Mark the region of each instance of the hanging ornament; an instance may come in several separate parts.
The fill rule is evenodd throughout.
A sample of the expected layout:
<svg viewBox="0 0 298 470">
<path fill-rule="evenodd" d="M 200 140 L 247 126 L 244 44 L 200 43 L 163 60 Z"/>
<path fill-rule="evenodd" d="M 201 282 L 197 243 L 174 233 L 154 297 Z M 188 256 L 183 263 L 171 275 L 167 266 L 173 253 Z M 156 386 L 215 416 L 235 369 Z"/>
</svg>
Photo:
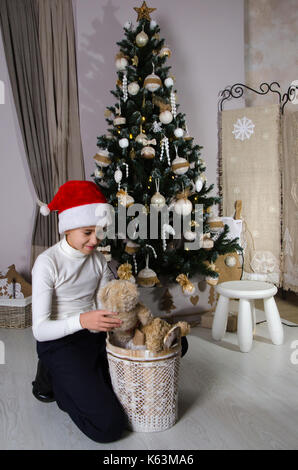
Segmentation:
<svg viewBox="0 0 298 470">
<path fill-rule="evenodd" d="M 168 162 L 169 167 L 171 164 L 169 150 L 169 140 L 165 135 L 161 141 L 161 149 L 160 160 L 164 159 L 163 158 L 164 152 L 165 150 L 166 154 Z"/>
<path fill-rule="evenodd" d="M 104 255 L 107 262 L 110 262 L 112 258 L 111 253 L 111 246 L 109 245 L 105 246 L 99 246 L 95 249 L 100 252 Z"/>
<path fill-rule="evenodd" d="M 236 265 L 237 261 L 236 257 L 231 255 L 227 255 L 229 256 L 226 256 L 225 261 L 224 259 L 225 264 L 229 267 L 234 267 Z"/>
<path fill-rule="evenodd" d="M 136 37 L 136 42 L 137 46 L 141 48 L 147 45 L 149 39 L 147 34 L 146 34 L 143 29 Z"/>
<path fill-rule="evenodd" d="M 164 83 L 167 88 L 169 88 L 173 86 L 174 84 L 174 82 L 172 78 L 170 77 L 169 77 L 165 79 Z"/>
<path fill-rule="evenodd" d="M 120 187 L 119 186 L 123 176 L 122 172 L 117 166 L 117 169 L 114 174 L 114 179 L 118 185 L 118 189 L 120 189 Z"/>
<path fill-rule="evenodd" d="M 159 179 L 155 179 L 156 191 L 156 192 L 152 197 L 150 203 L 153 206 L 158 210 L 165 206 L 166 202 L 165 198 L 164 197 L 159 191 Z"/>
<path fill-rule="evenodd" d="M 184 158 L 178 156 L 178 153 L 177 146 L 175 146 L 176 152 L 176 157 L 172 162 L 172 170 L 175 174 L 180 175 L 184 174 L 188 171 L 189 167 L 189 162 Z"/>
<path fill-rule="evenodd" d="M 127 138 L 123 138 L 119 140 L 119 146 L 123 149 L 128 147 L 129 146 L 129 142 Z"/>
<path fill-rule="evenodd" d="M 168 56 L 166 57 L 171 57 L 171 51 L 169 47 L 165 46 L 163 47 L 162 47 L 158 55 L 160 56 L 158 57 L 163 57 Z"/>
<path fill-rule="evenodd" d="M 178 127 L 178 128 L 175 129 L 174 133 L 175 137 L 179 138 L 183 137 L 184 133 L 184 130 L 183 129 Z"/>
<path fill-rule="evenodd" d="M 140 245 L 130 240 L 128 240 L 126 244 L 125 250 L 124 251 L 129 254 L 134 254 L 139 250 L 140 246 Z"/>
<path fill-rule="evenodd" d="M 198 191 L 198 193 L 202 190 L 204 182 L 204 178 L 202 176 L 198 176 L 196 180 L 195 181 L 195 189 L 197 193 Z"/>
<path fill-rule="evenodd" d="M 188 230 L 183 233 L 184 238 L 188 241 L 194 241 L 196 237 L 196 233 L 190 230 Z"/>
<path fill-rule="evenodd" d="M 190 136 L 188 130 L 187 126 L 185 126 L 186 132 L 184 138 L 185 141 L 188 141 L 193 139 L 194 138 Z"/>
<path fill-rule="evenodd" d="M 187 296 L 188 296 L 192 295 L 195 291 L 195 287 L 190 281 L 187 276 L 188 275 L 183 274 L 179 274 L 176 278 L 176 280 L 180 285 L 182 289 L 183 294 Z"/>
<path fill-rule="evenodd" d="M 121 108 L 119 104 L 119 108 L 117 112 L 118 115 L 115 118 L 113 122 L 114 126 L 118 126 L 123 125 L 126 123 L 126 118 L 121 116 Z"/>
<path fill-rule="evenodd" d="M 222 221 L 221 217 L 214 216 L 212 213 L 210 217 L 209 216 L 207 222 L 210 228 L 210 231 L 214 233 L 221 232 L 224 228 L 224 224 Z"/>
<path fill-rule="evenodd" d="M 111 159 L 110 159 L 108 150 L 107 150 L 102 149 L 98 151 L 94 157 L 93 157 L 97 164 L 102 167 L 106 167 L 111 163 Z"/>
<path fill-rule="evenodd" d="M 174 92 L 175 91 L 171 91 L 170 98 L 172 114 L 175 119 L 176 117 L 176 96 Z"/>
<path fill-rule="evenodd" d="M 151 92 L 155 92 L 156 91 L 162 86 L 162 82 L 160 78 L 155 73 L 154 63 L 153 65 L 152 63 L 153 69 L 153 73 L 147 76 L 146 77 L 144 81 L 144 88 L 145 88 Z"/>
<path fill-rule="evenodd" d="M 171 225 L 167 224 L 163 224 L 161 231 L 161 237 L 163 244 L 163 250 L 165 251 L 167 246 L 166 237 L 167 234 L 175 235 L 175 231 L 174 229 Z"/>
<path fill-rule="evenodd" d="M 128 64 L 128 60 L 127 56 L 126 56 L 121 52 L 120 52 L 116 55 L 115 60 L 115 64 L 118 71 L 124 71 L 126 68 Z"/>
<path fill-rule="evenodd" d="M 99 179 L 103 178 L 104 174 L 102 170 L 97 168 L 98 169 L 95 169 L 94 173 L 95 177 L 99 178 Z"/>
<path fill-rule="evenodd" d="M 133 96 L 137 95 L 140 89 L 140 87 L 138 83 L 136 82 L 131 82 L 128 86 L 128 93 Z"/>
<path fill-rule="evenodd" d="M 211 234 L 209 233 L 203 233 L 205 234 L 201 234 L 200 244 L 202 248 L 208 250 L 212 249 L 214 245 L 214 241 L 211 238 Z"/>
<path fill-rule="evenodd" d="M 179 215 L 185 216 L 189 215 L 192 211 L 192 205 L 191 201 L 187 200 L 190 193 L 189 188 L 186 188 L 186 189 L 176 195 L 177 202 L 174 203 L 174 211 Z"/>
<path fill-rule="evenodd" d="M 145 287 L 154 287 L 155 285 L 160 283 L 155 272 L 151 269 L 149 267 L 149 255 L 147 255 L 146 258 L 146 267 L 139 272 L 137 277 L 137 281 L 140 286 Z"/>
<path fill-rule="evenodd" d="M 160 123 L 156 121 L 154 121 L 152 128 L 154 133 L 162 132 L 162 127 L 161 123 Z"/>
<path fill-rule="evenodd" d="M 132 265 L 127 262 L 125 263 L 120 265 L 117 270 L 117 273 L 120 280 L 125 280 L 135 283 L 135 279 L 133 275 L 132 274 Z"/>
<path fill-rule="evenodd" d="M 152 245 L 146 244 L 145 246 L 151 249 L 153 253 L 155 260 L 157 257 L 157 255 L 155 250 L 153 246 Z"/>
<path fill-rule="evenodd" d="M 159 116 L 159 120 L 164 124 L 168 124 L 172 122 L 173 118 L 171 111 L 167 110 L 165 110 L 161 112 Z"/>
<path fill-rule="evenodd" d="M 126 118 L 121 116 L 120 114 L 119 116 L 115 117 L 115 119 L 113 121 L 114 126 L 118 126 L 126 124 Z"/>
<path fill-rule="evenodd" d="M 126 71 L 123 75 L 122 84 L 123 98 L 124 102 L 126 102 L 128 98 L 127 81 L 127 76 Z"/>
<path fill-rule="evenodd" d="M 219 276 L 215 277 L 210 276 L 206 276 L 205 281 L 206 279 L 207 284 L 213 286 L 217 285 L 219 278 Z M 217 272 L 219 270 L 215 267 L 217 266 L 213 263 L 205 262 L 205 263 L 210 270 Z"/>
<path fill-rule="evenodd" d="M 153 159 L 155 156 L 155 149 L 153 147 L 149 146 L 145 146 L 142 150 L 141 152 L 141 156 L 146 159 Z"/>
<path fill-rule="evenodd" d="M 134 198 L 128 194 L 126 190 L 122 189 L 120 189 L 116 194 L 117 199 L 118 197 L 119 204 L 120 204 L 125 207 L 129 207 L 134 204 Z"/>
</svg>

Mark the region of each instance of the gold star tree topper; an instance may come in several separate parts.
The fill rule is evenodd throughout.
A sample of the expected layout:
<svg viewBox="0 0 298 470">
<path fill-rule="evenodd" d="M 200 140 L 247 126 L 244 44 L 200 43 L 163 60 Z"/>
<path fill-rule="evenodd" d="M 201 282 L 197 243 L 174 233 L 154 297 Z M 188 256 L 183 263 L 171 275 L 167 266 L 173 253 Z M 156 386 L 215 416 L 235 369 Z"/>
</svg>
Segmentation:
<svg viewBox="0 0 298 470">
<path fill-rule="evenodd" d="M 139 21 L 143 18 L 147 19 L 149 22 L 151 19 L 149 14 L 156 10 L 156 8 L 148 8 L 146 3 L 144 0 L 143 3 L 141 7 L 140 8 L 134 7 L 134 9 L 138 14 L 137 22 L 138 21 Z"/>
</svg>

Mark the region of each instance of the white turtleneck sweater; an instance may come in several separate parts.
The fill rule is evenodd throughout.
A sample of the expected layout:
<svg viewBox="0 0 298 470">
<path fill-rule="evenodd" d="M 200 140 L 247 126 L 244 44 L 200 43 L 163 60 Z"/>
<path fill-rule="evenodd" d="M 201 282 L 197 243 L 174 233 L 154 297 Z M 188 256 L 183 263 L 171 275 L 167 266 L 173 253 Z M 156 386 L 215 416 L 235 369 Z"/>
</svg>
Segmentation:
<svg viewBox="0 0 298 470">
<path fill-rule="evenodd" d="M 65 237 L 61 241 L 46 250 L 37 257 L 32 270 L 32 328 L 35 339 L 41 341 L 55 340 L 83 329 L 79 320 L 81 313 L 102 308 L 97 298 L 97 291 L 114 277 L 103 254 L 96 250 L 86 255 L 70 246 Z"/>
</svg>

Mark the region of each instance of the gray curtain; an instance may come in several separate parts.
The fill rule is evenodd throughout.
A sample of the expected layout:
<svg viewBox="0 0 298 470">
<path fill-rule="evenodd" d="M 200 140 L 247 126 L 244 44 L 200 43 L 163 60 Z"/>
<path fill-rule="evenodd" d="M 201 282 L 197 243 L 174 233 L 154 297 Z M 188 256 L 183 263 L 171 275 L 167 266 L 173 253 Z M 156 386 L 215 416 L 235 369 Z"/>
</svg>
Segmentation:
<svg viewBox="0 0 298 470">
<path fill-rule="evenodd" d="M 71 0 L 0 0 L 0 9 L 1 27 L 6 57 L 19 121 L 23 137 L 27 159 L 38 200 L 49 203 L 60 186 L 68 180 L 76 179 L 81 180 L 85 179 L 83 156 L 80 131 L 74 25 Z M 57 213 L 45 217 L 39 214 L 39 208 L 37 204 L 32 240 L 30 270 L 37 256 L 46 249 L 59 241 Z"/>
<path fill-rule="evenodd" d="M 85 178 L 83 155 L 80 130 L 79 113 L 75 37 L 72 2 L 71 0 L 36 0 L 39 12 L 39 40 L 43 67 L 48 118 L 54 192 L 67 180 L 81 180 Z"/>
<path fill-rule="evenodd" d="M 43 73 L 37 30 L 37 12 L 34 0 L 0 0 L 0 21 L 5 53 L 16 110 L 24 144 L 25 152 L 33 183 L 37 196 L 40 200 L 49 202 L 54 194 L 53 189 L 52 168 L 50 152 L 48 126 Z M 56 224 L 57 214 L 52 214 L 48 217 L 42 216 L 39 212 L 39 207 L 36 203 L 35 214 L 35 220 L 32 234 L 31 269 L 35 258 L 35 246 L 40 246 L 42 251 L 58 241 L 57 222 Z"/>
</svg>

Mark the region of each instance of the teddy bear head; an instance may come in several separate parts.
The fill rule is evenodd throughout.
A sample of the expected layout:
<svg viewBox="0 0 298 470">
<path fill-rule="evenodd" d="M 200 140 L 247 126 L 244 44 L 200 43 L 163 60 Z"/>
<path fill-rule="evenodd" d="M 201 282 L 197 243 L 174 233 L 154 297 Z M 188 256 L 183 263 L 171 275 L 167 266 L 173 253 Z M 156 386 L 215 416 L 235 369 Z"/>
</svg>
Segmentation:
<svg viewBox="0 0 298 470">
<path fill-rule="evenodd" d="M 105 285 L 99 292 L 98 297 L 101 302 L 103 307 L 113 312 L 123 313 L 127 313 L 133 310 L 136 306 L 138 302 L 139 293 L 136 285 L 130 281 L 124 280 L 112 280 Z"/>
</svg>

